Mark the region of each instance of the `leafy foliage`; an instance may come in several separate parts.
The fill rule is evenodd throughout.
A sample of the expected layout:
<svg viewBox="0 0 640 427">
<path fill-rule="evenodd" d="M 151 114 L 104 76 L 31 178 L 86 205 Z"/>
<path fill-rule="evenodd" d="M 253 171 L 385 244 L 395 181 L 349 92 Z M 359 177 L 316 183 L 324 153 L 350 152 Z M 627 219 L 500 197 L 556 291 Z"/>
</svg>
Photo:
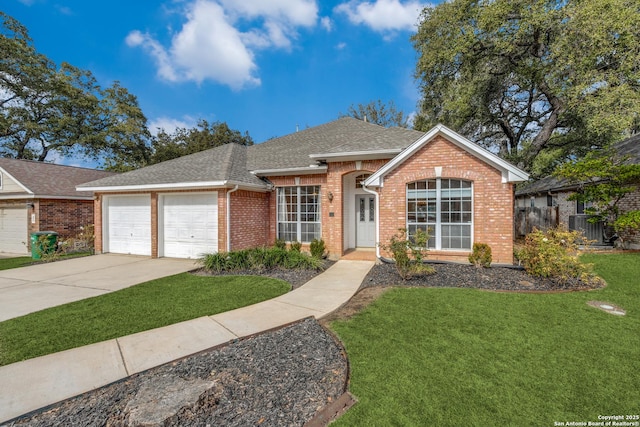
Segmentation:
<svg viewBox="0 0 640 427">
<path fill-rule="evenodd" d="M 592 148 L 616 140 L 637 130 L 640 107 L 640 50 L 640 34 L 637 30 L 640 13 L 636 0 L 561 1 L 557 0 L 498 0 L 494 1 L 452 0 L 423 10 L 418 31 L 412 38 L 418 57 L 416 76 L 420 82 L 422 97 L 414 126 L 424 131 L 437 123 L 445 123 L 529 170 L 540 170 L 541 175 L 571 155 L 582 155 Z M 541 152 L 554 153 L 534 168 L 534 161 Z"/>
<path fill-rule="evenodd" d="M 323 265 L 322 260 L 308 255 L 299 251 L 282 249 L 277 247 L 269 248 L 256 248 L 244 250 L 228 252 L 220 252 L 212 254 L 207 254 L 200 259 L 204 269 L 215 273 L 243 271 L 254 271 L 258 272 L 275 268 L 296 269 L 321 269 Z"/>
<path fill-rule="evenodd" d="M 602 221 L 606 224 L 612 226 L 618 231 L 628 228 L 638 230 L 640 229 L 640 211 L 620 212 L 620 203 L 628 194 L 638 190 L 640 185 L 640 164 L 631 163 L 628 157 L 618 155 L 616 149 L 611 147 L 606 149 L 593 151 L 581 159 L 565 163 L 555 171 L 555 175 L 579 185 L 579 190 L 568 198 L 572 200 L 577 200 L 586 203 L 585 213 L 591 215 L 589 222 L 596 222 Z"/>
<path fill-rule="evenodd" d="M 579 279 L 586 283 L 598 279 L 591 274 L 592 266 L 579 262 L 578 257 L 578 251 L 579 245 L 588 243 L 581 231 L 570 231 L 561 227 L 541 231 L 536 229 L 526 236 L 524 246 L 518 254 L 519 258 L 528 274 L 539 277 L 551 277 L 561 280 Z"/>
<path fill-rule="evenodd" d="M 396 234 L 392 236 L 388 245 L 382 245 L 381 247 L 392 254 L 398 274 L 404 281 L 415 275 L 430 274 L 435 272 L 434 268 L 423 263 L 427 255 L 427 243 L 430 237 L 423 229 L 418 229 L 414 235 L 409 237 L 406 229 L 400 228 Z"/>
<path fill-rule="evenodd" d="M 295 241 L 293 242 L 291 242 L 289 249 L 290 251 L 297 252 L 301 252 L 302 244 L 301 242 Z"/>
<path fill-rule="evenodd" d="M 117 82 L 107 89 L 102 89 L 92 74 L 66 63 L 57 66 L 54 62 L 36 51 L 25 27 L 16 20 L 0 11 L 0 51 L 4 53 L 0 63 L 0 156 L 22 159 L 45 161 L 52 152 L 66 157 L 72 155 L 98 160 L 106 159 L 106 167 L 119 163 L 134 167 L 146 164 L 150 154 L 149 139 L 150 135 L 146 126 L 147 120 L 138 106 L 137 99 Z"/>
<path fill-rule="evenodd" d="M 377 101 L 371 101 L 366 104 L 352 104 L 349 108 L 346 114 L 339 113 L 339 117 L 352 117 L 361 120 L 365 120 L 371 123 L 377 124 L 384 127 L 396 126 L 405 128 L 409 127 L 409 117 L 405 115 L 402 111 L 397 110 L 394 102 L 390 101 L 385 104 L 382 100 L 378 99 Z"/>
<path fill-rule="evenodd" d="M 230 129 L 226 122 L 216 122 L 210 123 L 206 120 L 202 119 L 198 123 L 196 127 L 189 129 L 183 128 L 179 128 L 170 134 L 163 129 L 159 130 L 158 134 L 152 140 L 153 150 L 149 163 L 152 164 L 158 163 L 219 146 L 230 143 L 234 143 L 247 146 L 253 145 L 253 140 L 246 131 L 244 135 L 239 131 Z"/>
<path fill-rule="evenodd" d="M 492 260 L 492 253 L 491 248 L 488 244 L 482 243 L 473 243 L 472 253 L 468 257 L 470 263 L 478 267 L 482 267 L 489 268 L 491 264 Z"/>
<path fill-rule="evenodd" d="M 320 240 L 314 238 L 312 242 L 310 244 L 310 252 L 312 257 L 320 259 L 324 258 L 325 254 L 325 244 L 324 240 L 320 239 Z"/>
</svg>

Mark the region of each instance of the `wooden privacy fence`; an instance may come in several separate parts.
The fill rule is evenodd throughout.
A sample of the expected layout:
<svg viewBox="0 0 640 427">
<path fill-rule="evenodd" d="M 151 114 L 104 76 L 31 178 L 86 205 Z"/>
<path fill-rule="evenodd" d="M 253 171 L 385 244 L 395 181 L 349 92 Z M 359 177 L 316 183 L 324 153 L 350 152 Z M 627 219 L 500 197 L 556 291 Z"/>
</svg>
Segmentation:
<svg viewBox="0 0 640 427">
<path fill-rule="evenodd" d="M 558 226 L 559 222 L 559 210 L 557 206 L 553 207 L 516 207 L 515 218 L 515 232 L 516 238 L 520 238 L 533 231 L 534 228 L 545 230 Z"/>
</svg>

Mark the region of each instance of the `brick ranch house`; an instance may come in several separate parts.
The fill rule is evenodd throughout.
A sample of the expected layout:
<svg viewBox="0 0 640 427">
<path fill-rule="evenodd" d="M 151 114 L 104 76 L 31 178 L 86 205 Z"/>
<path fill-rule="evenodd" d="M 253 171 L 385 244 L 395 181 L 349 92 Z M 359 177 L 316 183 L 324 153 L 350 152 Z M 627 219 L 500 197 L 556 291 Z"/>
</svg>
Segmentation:
<svg viewBox="0 0 640 427">
<path fill-rule="evenodd" d="M 526 173 L 440 124 L 426 133 L 400 128 L 387 128 L 351 118 L 341 119 L 248 147 L 230 144 L 78 186 L 79 190 L 95 192 L 96 251 L 138 254 L 156 257 L 197 257 L 204 253 L 235 250 L 273 244 L 277 238 L 287 241 L 300 241 L 306 246 L 314 239 L 324 239 L 330 257 L 335 259 L 355 248 L 375 248 L 378 256 L 388 256 L 377 244 L 386 243 L 399 227 L 430 229 L 429 258 L 465 262 L 474 242 L 484 242 L 492 246 L 494 262 L 511 264 L 513 257 L 513 226 L 514 184 L 529 179 Z"/>
<path fill-rule="evenodd" d="M 77 235 L 86 225 L 93 225 L 94 211 L 93 194 L 89 192 L 78 192 L 75 187 L 82 183 L 114 175 L 113 173 L 97 170 L 59 165 L 34 161 L 0 158 L 0 252 L 27 254 L 29 250 L 29 236 L 31 232 L 46 231 L 56 231 L 62 239 Z"/>
<path fill-rule="evenodd" d="M 516 191 L 516 210 L 534 216 L 550 212 L 554 218 L 550 226 L 562 224 L 571 230 L 583 230 L 587 238 L 600 245 L 613 245 L 611 238 L 613 230 L 606 230 L 602 223 L 591 224 L 587 221 L 588 217 L 585 213 L 585 203 L 567 199 L 581 188 L 579 184 L 571 183 L 565 179 L 548 176 L 524 186 Z M 640 134 L 614 144 L 613 147 L 620 156 L 627 157 L 629 162 L 640 165 Z M 640 249 L 640 233 L 626 230 L 620 233 L 619 239 L 614 242 L 626 249 Z M 618 205 L 621 212 L 632 210 L 640 210 L 640 187 L 626 195 Z M 537 225 L 536 218 L 532 218 L 532 224 Z"/>
</svg>

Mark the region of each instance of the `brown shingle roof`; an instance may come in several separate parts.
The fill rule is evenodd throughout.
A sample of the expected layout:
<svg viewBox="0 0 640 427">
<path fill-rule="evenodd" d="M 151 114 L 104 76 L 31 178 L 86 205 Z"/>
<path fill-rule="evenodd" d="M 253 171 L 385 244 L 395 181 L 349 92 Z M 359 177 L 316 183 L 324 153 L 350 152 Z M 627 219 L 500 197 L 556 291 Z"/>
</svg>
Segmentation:
<svg viewBox="0 0 640 427">
<path fill-rule="evenodd" d="M 29 190 L 35 197 L 75 198 L 92 196 L 92 192 L 76 192 L 76 186 L 86 182 L 114 175 L 114 173 L 100 170 L 60 165 L 35 161 L 0 158 L 0 168 Z"/>
</svg>

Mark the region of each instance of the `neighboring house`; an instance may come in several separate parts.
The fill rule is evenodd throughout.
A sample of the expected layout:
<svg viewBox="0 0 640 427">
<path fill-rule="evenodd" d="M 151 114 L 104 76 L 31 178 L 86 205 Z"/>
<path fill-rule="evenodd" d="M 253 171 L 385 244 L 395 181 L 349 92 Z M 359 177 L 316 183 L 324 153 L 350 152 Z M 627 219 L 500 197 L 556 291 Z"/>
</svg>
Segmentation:
<svg viewBox="0 0 640 427">
<path fill-rule="evenodd" d="M 29 236 L 31 232 L 44 231 L 55 231 L 63 238 L 77 235 L 82 227 L 93 224 L 93 194 L 89 192 L 77 192 L 76 186 L 85 182 L 110 176 L 114 173 L 97 170 L 58 165 L 34 161 L 0 158 L 0 252 L 27 254 L 29 250 Z"/>
<path fill-rule="evenodd" d="M 474 241 L 491 245 L 495 263 L 513 263 L 513 229 L 514 183 L 528 180 L 527 174 L 444 126 L 437 126 L 427 133 L 399 128 L 387 128 L 351 118 L 341 119 L 248 147 L 230 144 L 78 186 L 79 190 L 96 192 L 96 251 L 138 254 L 156 257 L 197 257 L 204 253 L 233 250 L 273 244 L 277 238 L 287 241 L 299 241 L 306 245 L 314 239 L 324 239 L 330 258 L 337 258 L 353 248 L 377 248 L 379 256 L 388 256 L 377 244 L 386 244 L 399 228 L 431 230 L 430 258 L 466 262 Z"/>
<path fill-rule="evenodd" d="M 580 185 L 571 183 L 565 179 L 549 176 L 531 183 L 516 191 L 516 221 L 521 224 L 519 235 L 523 235 L 534 227 L 543 228 L 561 224 L 572 230 L 583 230 L 587 238 L 601 245 L 610 245 L 614 243 L 614 234 L 612 230 L 608 229 L 601 223 L 588 223 L 584 203 L 567 199 L 580 189 Z M 617 152 L 622 156 L 628 156 L 629 161 L 636 164 L 640 164 L 640 134 L 613 145 Z M 626 195 L 619 204 L 621 212 L 632 210 L 640 210 L 640 189 L 634 192 Z M 622 242 L 623 246 L 634 249 L 640 249 L 640 234 L 631 232 L 622 232 L 618 243 Z M 544 222 L 545 217 L 552 219 Z"/>
</svg>

